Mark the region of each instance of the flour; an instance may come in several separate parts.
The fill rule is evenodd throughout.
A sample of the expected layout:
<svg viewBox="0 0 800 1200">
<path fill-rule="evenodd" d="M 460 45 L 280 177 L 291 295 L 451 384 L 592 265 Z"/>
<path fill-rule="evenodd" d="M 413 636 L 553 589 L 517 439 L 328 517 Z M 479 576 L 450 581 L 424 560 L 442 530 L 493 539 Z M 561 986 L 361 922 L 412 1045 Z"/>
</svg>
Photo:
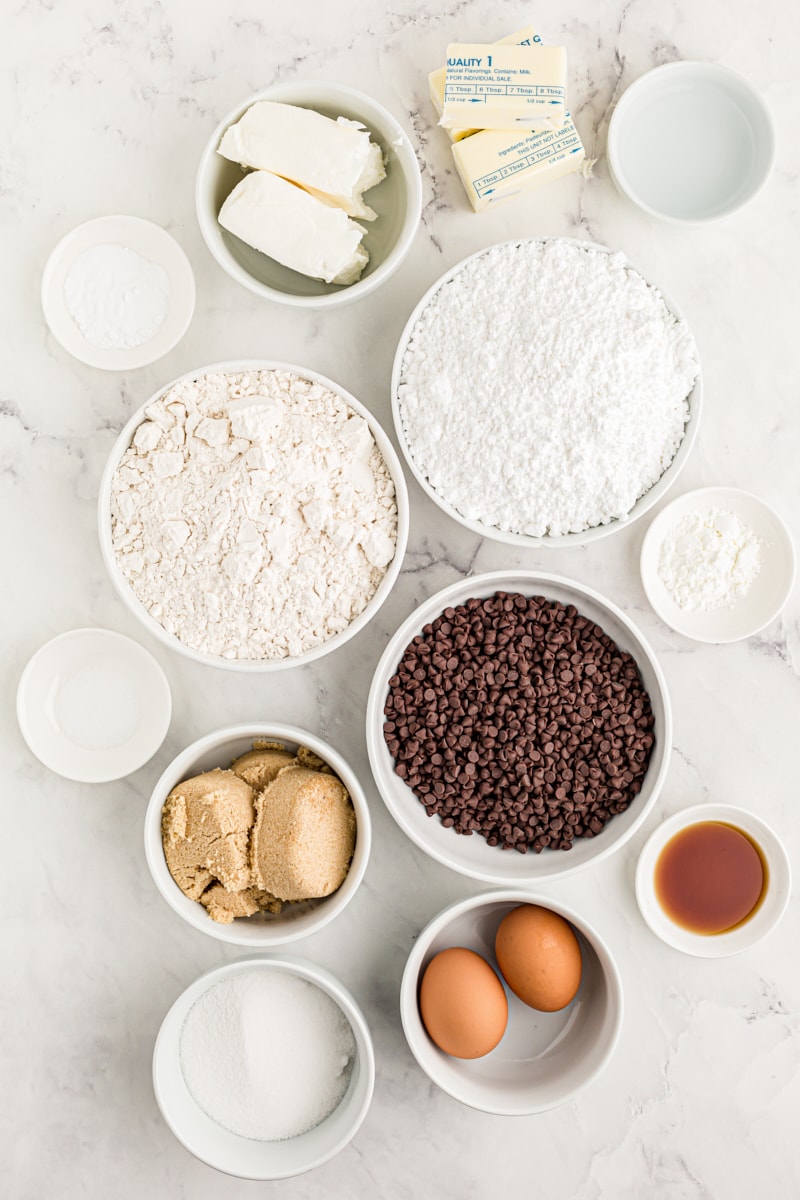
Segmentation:
<svg viewBox="0 0 800 1200">
<path fill-rule="evenodd" d="M 103 244 L 90 247 L 77 256 L 66 275 L 64 283 L 64 297 L 70 316 L 88 342 L 97 347 L 108 349 L 130 349 L 149 341 L 161 328 L 168 311 L 170 295 L 169 279 L 163 268 L 124 246 Z"/>
<path fill-rule="evenodd" d="M 328 388 L 286 372 L 264 370 L 233 374 L 210 374 L 176 384 L 150 405 L 113 477 L 111 500 L 112 538 L 117 564 L 138 599 L 163 627 L 190 648 L 229 659 L 265 659 L 299 655 L 343 631 L 372 599 L 395 553 L 397 520 L 394 484 L 366 421 Z"/>
<path fill-rule="evenodd" d="M 688 397 L 700 371 L 696 349 L 688 328 L 669 311 L 660 293 L 625 264 L 624 257 L 555 240 L 497 245 L 469 262 L 439 288 L 418 318 L 403 358 L 398 391 L 400 419 L 415 464 L 432 488 L 464 517 L 501 530 L 542 537 L 580 531 L 624 518 L 669 466 L 681 442 L 689 416 Z"/>
<path fill-rule="evenodd" d="M 760 572 L 762 551 L 766 544 L 731 512 L 713 509 L 702 513 L 691 513 L 682 518 L 667 534 L 660 548 L 658 574 L 676 604 L 687 611 L 706 612 L 725 607 L 732 608 L 737 601 L 746 595 Z"/>
</svg>

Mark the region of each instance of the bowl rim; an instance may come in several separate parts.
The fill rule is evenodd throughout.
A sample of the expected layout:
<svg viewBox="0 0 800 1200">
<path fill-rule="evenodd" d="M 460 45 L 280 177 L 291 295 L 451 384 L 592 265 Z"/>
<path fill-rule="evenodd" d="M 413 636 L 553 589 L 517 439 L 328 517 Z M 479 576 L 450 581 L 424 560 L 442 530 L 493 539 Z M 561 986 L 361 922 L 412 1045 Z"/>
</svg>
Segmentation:
<svg viewBox="0 0 800 1200">
<path fill-rule="evenodd" d="M 792 878 L 791 863 L 783 842 L 770 825 L 755 813 L 737 806 L 719 803 L 703 803 L 684 808 L 664 819 L 650 835 L 639 854 L 635 868 L 634 889 L 640 915 L 652 933 L 672 949 L 696 958 L 714 959 L 731 957 L 756 946 L 773 931 L 785 913 L 790 898 Z M 696 824 L 715 821 L 731 824 L 746 834 L 751 832 L 767 859 L 770 875 L 774 878 L 776 899 L 771 915 L 757 927 L 758 910 L 750 920 L 732 930 L 713 935 L 698 934 L 677 925 L 662 911 L 656 896 L 653 875 L 658 856 L 671 837 L 684 829 Z"/>
<path fill-rule="evenodd" d="M 153 1047 L 151 1074 L 153 1090 L 157 1106 L 164 1122 L 181 1145 L 198 1160 L 232 1178 L 244 1178 L 264 1181 L 292 1178 L 318 1167 L 338 1154 L 354 1137 L 363 1123 L 372 1100 L 376 1073 L 374 1047 L 370 1030 L 362 1010 L 349 990 L 332 972 L 306 958 L 283 954 L 257 954 L 239 958 L 204 972 L 177 995 L 161 1022 Z M 351 1129 L 325 1154 L 316 1158 L 300 1171 L 253 1176 L 239 1174 L 220 1166 L 186 1139 L 175 1123 L 171 1110 L 165 1103 L 159 1075 L 160 1062 L 167 1051 L 167 1042 L 171 1032 L 168 1022 L 185 1008 L 188 1014 L 189 1007 L 206 991 L 224 978 L 254 967 L 264 967 L 294 975 L 319 987 L 337 1003 L 350 1024 L 356 1042 L 359 1067 L 364 1076 L 364 1096 L 355 1113 Z"/>
<path fill-rule="evenodd" d="M 703 644 L 724 645 L 746 640 L 762 631 L 780 615 L 792 592 L 796 574 L 796 554 L 792 537 L 787 525 L 774 508 L 759 496 L 746 490 L 725 485 L 710 485 L 691 490 L 673 498 L 652 520 L 644 536 L 639 557 L 639 570 L 643 589 L 649 604 L 658 618 L 669 628 L 686 638 Z M 783 593 L 771 606 L 766 617 L 745 632 L 725 636 L 691 633 L 673 622 L 665 611 L 655 587 L 649 560 L 668 531 L 669 519 L 677 507 L 690 503 L 699 508 L 704 497 L 710 498 L 713 494 L 721 499 L 732 497 L 762 510 L 768 514 L 782 534 L 789 569 L 787 583 Z"/>
<path fill-rule="evenodd" d="M 311 663 L 342 646 L 369 623 L 384 603 L 401 570 L 409 533 L 410 507 L 407 488 L 400 460 L 388 436 L 374 414 L 345 388 L 328 377 L 309 368 L 276 360 L 237 359 L 209 364 L 183 373 L 160 387 L 136 408 L 121 430 L 109 452 L 100 480 L 97 503 L 97 525 L 101 554 L 107 573 L 118 596 L 146 630 L 161 643 L 187 658 L 204 665 L 231 671 L 267 674 Z M 227 659 L 199 651 L 187 646 L 161 626 L 144 607 L 125 580 L 116 564 L 111 535 L 110 495 L 113 476 L 125 451 L 129 448 L 135 431 L 145 418 L 147 408 L 173 387 L 185 381 L 211 374 L 229 374 L 259 370 L 286 372 L 328 388 L 366 421 L 392 479 L 397 510 L 397 530 L 394 556 L 375 592 L 363 610 L 339 633 L 301 655 L 274 659 Z"/>
<path fill-rule="evenodd" d="M 430 919 L 416 937 L 406 960 L 401 981 L 400 996 L 401 1023 L 406 1041 L 419 1067 L 439 1088 L 458 1101 L 474 1109 L 503 1116 L 523 1116 L 551 1110 L 567 1102 L 592 1082 L 606 1066 L 618 1044 L 624 1016 L 624 993 L 620 971 L 606 941 L 592 924 L 561 900 L 533 889 L 517 886 L 483 892 L 452 902 Z M 472 909 L 503 902 L 541 905 L 563 917 L 577 928 L 596 953 L 609 988 L 610 1003 L 614 1016 L 608 1047 L 594 1070 L 579 1084 L 572 1088 L 555 1102 L 523 1108 L 498 1105 L 480 1106 L 467 1100 L 433 1075 L 418 1053 L 418 1034 L 415 1023 L 424 1031 L 418 1009 L 417 990 L 420 968 L 431 943 L 455 918 Z"/>
<path fill-rule="evenodd" d="M 362 883 L 370 857 L 372 841 L 372 822 L 366 795 L 356 774 L 343 756 L 322 738 L 298 726 L 277 722 L 250 722 L 215 730 L 197 739 L 176 755 L 164 769 L 153 787 L 144 815 L 143 834 L 145 858 L 153 883 L 174 914 L 187 925 L 216 940 L 254 952 L 292 944 L 318 932 L 336 918 L 348 905 Z M 331 766 L 348 791 L 356 816 L 356 848 L 346 877 L 338 889 L 316 907 L 314 917 L 300 930 L 292 930 L 292 923 L 288 924 L 284 933 L 275 932 L 264 938 L 246 937 L 237 931 L 236 920 L 226 925 L 213 921 L 198 902 L 190 901 L 196 910 L 187 910 L 178 900 L 186 898 L 170 874 L 163 851 L 161 831 L 161 814 L 169 791 L 188 775 L 198 758 L 234 740 L 260 740 L 281 740 L 306 746 Z M 265 929 L 277 928 L 269 924 Z"/>
<path fill-rule="evenodd" d="M 777 153 L 775 120 L 764 98 L 746 77 L 724 64 L 692 59 L 672 61 L 647 70 L 628 86 L 618 101 L 610 118 L 607 135 L 607 158 L 610 176 L 618 191 L 643 212 L 658 219 L 677 226 L 701 226 L 734 215 L 756 198 L 766 184 L 774 168 Z M 766 166 L 762 177 L 749 194 L 722 212 L 689 218 L 671 215 L 644 202 L 629 184 L 619 156 L 619 126 L 647 86 L 652 86 L 652 76 L 658 75 L 661 80 L 667 72 L 674 74 L 683 73 L 691 77 L 704 78 L 708 81 L 727 80 L 743 89 L 764 118 L 769 140 Z"/>
<path fill-rule="evenodd" d="M 403 127 L 386 107 L 362 91 L 344 84 L 321 80 L 315 81 L 277 83 L 254 93 L 233 107 L 217 125 L 203 149 L 195 178 L 195 210 L 203 241 L 216 262 L 231 278 L 262 298 L 292 307 L 312 309 L 341 306 L 366 296 L 387 279 L 406 257 L 418 228 L 422 210 L 422 185 L 420 171 L 413 145 Z M 262 99 L 299 103 L 304 88 L 319 92 L 329 92 L 332 99 L 339 96 L 356 105 L 360 104 L 378 113 L 391 132 L 390 139 L 380 135 L 383 141 L 391 141 L 401 166 L 407 200 L 407 212 L 397 240 L 382 262 L 369 274 L 337 291 L 314 296 L 301 296 L 283 292 L 257 280 L 221 248 L 225 244 L 212 235 L 217 225 L 217 213 L 211 218 L 206 198 L 207 176 L 223 134 L 229 126 L 238 121 L 251 106 Z"/>
<path fill-rule="evenodd" d="M 686 398 L 689 409 L 689 417 L 684 427 L 684 435 L 670 463 L 649 490 L 639 497 L 627 516 L 586 530 L 555 536 L 535 536 L 502 530 L 462 516 L 447 499 L 437 493 L 415 462 L 403 425 L 398 394 L 405 354 L 413 332 L 423 312 L 438 291 L 454 278 L 471 262 L 498 248 L 534 243 L 558 242 L 608 254 L 621 255 L 627 268 L 640 276 L 646 284 L 660 294 L 669 312 L 686 326 L 695 341 L 690 325 L 681 309 L 661 287 L 653 283 L 623 252 L 593 241 L 569 236 L 540 235 L 512 238 L 494 243 L 466 256 L 438 277 L 418 301 L 405 324 L 399 339 L 393 362 L 391 378 L 391 409 L 396 438 L 408 468 L 427 496 L 444 512 L 463 527 L 478 535 L 505 545 L 550 550 L 587 545 L 629 527 L 660 501 L 673 486 L 684 467 L 698 434 L 703 398 L 703 370 L 698 350 L 698 374 L 693 388 Z"/>
<path fill-rule="evenodd" d="M 367 700 L 366 715 L 366 738 L 369 764 L 377 790 L 390 814 L 406 836 L 429 857 L 461 875 L 501 887 L 538 887 L 590 868 L 614 854 L 637 832 L 655 805 L 667 777 L 672 749 L 673 726 L 671 704 L 665 675 L 649 642 L 630 618 L 615 604 L 596 590 L 569 577 L 535 570 L 511 569 L 463 577 L 432 595 L 418 605 L 393 634 L 375 668 Z M 521 580 L 532 593 L 543 583 L 545 595 L 548 585 L 567 587 L 592 601 L 620 622 L 636 643 L 654 676 L 664 713 L 663 758 L 653 780 L 650 795 L 629 828 L 587 861 L 572 865 L 568 862 L 551 874 L 513 883 L 502 874 L 458 863 L 421 835 L 405 815 L 407 806 L 420 804 L 410 788 L 400 804 L 395 804 L 385 783 L 387 753 L 382 735 L 383 709 L 388 682 L 406 646 L 425 624 L 441 613 L 468 584 L 472 595 L 489 595 L 498 590 L 519 586 Z"/>
<path fill-rule="evenodd" d="M 22 737 L 31 753 L 47 768 L 61 777 L 78 783 L 99 784 L 127 778 L 153 758 L 166 738 L 172 718 L 172 694 L 166 674 L 151 652 L 134 638 L 115 630 L 99 626 L 82 626 L 56 634 L 38 647 L 28 660 L 19 677 L 15 702 L 17 720 Z M 116 770 L 111 775 L 106 771 L 69 769 L 53 765 L 53 759 L 46 753 L 42 754 L 42 748 L 33 734 L 29 713 L 28 688 L 34 671 L 56 648 L 76 639 L 88 637 L 107 643 L 111 641 L 125 644 L 126 653 L 135 655 L 145 664 L 149 677 L 148 698 L 155 710 L 161 709 L 161 731 L 157 743 L 147 743 L 145 755 L 137 754 L 121 773 Z"/>
</svg>

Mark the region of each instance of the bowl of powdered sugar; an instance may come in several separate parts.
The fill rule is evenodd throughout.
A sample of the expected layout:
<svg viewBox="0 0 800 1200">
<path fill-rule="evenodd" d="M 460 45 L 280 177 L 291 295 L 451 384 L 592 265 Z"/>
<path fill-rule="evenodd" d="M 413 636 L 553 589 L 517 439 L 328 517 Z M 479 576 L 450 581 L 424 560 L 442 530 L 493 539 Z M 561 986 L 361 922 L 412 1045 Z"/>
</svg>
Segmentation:
<svg viewBox="0 0 800 1200">
<path fill-rule="evenodd" d="M 399 441 L 412 472 L 428 495 L 448 514 L 474 532 L 511 545 L 562 546 L 591 542 L 623 527 L 655 504 L 673 483 L 686 460 L 697 431 L 701 398 L 700 365 L 694 340 L 677 307 L 617 253 L 599 245 L 565 238 L 536 238 L 499 243 L 460 262 L 435 283 L 413 312 L 398 345 L 393 374 L 393 413 Z"/>
<path fill-rule="evenodd" d="M 385 599 L 400 569 L 408 532 L 408 502 L 401 467 L 387 436 L 369 411 L 337 384 L 304 368 L 269 361 L 211 365 L 176 379 L 135 413 L 115 443 L 102 479 L 99 498 L 100 547 L 113 584 L 130 609 L 158 639 L 196 661 L 241 670 L 268 671 L 311 661 L 343 644 L 369 621 Z"/>
<path fill-rule="evenodd" d="M 153 1078 L 157 1103 L 171 1131 L 192 1154 L 212 1167 L 237 1177 L 264 1180 L 288 1178 L 314 1168 L 334 1156 L 353 1138 L 367 1113 L 374 1085 L 374 1056 L 369 1028 L 354 998 L 331 973 L 305 959 L 261 957 L 242 960 L 206 973 L 180 995 L 163 1021 L 154 1049 Z"/>
</svg>

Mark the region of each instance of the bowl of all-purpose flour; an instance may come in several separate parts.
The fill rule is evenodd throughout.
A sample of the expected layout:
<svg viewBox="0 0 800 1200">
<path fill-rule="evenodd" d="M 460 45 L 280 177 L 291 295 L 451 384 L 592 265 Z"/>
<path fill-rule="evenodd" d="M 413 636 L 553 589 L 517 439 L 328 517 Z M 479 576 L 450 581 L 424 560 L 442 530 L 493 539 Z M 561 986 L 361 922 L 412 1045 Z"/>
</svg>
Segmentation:
<svg viewBox="0 0 800 1200">
<path fill-rule="evenodd" d="M 309 662 L 341 645 L 368 622 L 390 591 L 401 565 L 408 532 L 408 501 L 400 463 L 384 431 L 366 408 L 335 383 L 307 369 L 281 363 L 248 361 L 207 366 L 171 382 L 133 415 L 113 447 L 101 482 L 98 512 L 101 550 L 113 584 L 129 608 L 159 640 L 199 662 L 241 670 L 267 671 Z"/>
<path fill-rule="evenodd" d="M 581 544 L 605 536 L 646 512 L 671 486 L 687 458 L 697 432 L 702 386 L 695 342 L 680 311 L 618 253 L 596 244 L 563 238 L 533 238 L 500 243 L 467 258 L 441 277 L 422 299 L 406 324 L 395 359 L 392 384 L 393 415 L 400 444 L 411 470 L 427 494 L 449 515 L 475 532 L 508 544 L 554 546 Z"/>
</svg>

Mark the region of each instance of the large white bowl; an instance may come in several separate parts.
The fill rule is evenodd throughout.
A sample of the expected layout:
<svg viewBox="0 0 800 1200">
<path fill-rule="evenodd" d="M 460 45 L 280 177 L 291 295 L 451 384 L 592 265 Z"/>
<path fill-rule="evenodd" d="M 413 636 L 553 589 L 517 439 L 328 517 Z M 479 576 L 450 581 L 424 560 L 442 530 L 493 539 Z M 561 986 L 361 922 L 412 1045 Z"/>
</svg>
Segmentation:
<svg viewBox="0 0 800 1200">
<path fill-rule="evenodd" d="M 168 1127 L 185 1148 L 203 1162 L 234 1177 L 258 1180 L 277 1180 L 297 1175 L 325 1163 L 347 1145 L 358 1130 L 368 1110 L 374 1088 L 375 1060 L 368 1024 L 353 997 L 337 978 L 321 967 L 300 958 L 263 956 L 247 958 L 215 969 L 200 977 L 179 996 L 163 1020 L 155 1045 L 153 1059 L 153 1085 L 158 1106 Z M 199 1108 L 189 1092 L 180 1067 L 179 1050 L 182 1025 L 195 1002 L 209 988 L 239 972 L 256 969 L 290 974 L 318 986 L 338 1004 L 351 1026 L 356 1044 L 356 1057 L 347 1091 L 335 1110 L 323 1122 L 302 1135 L 281 1141 L 260 1141 L 239 1136 L 217 1124 Z"/>
<path fill-rule="evenodd" d="M 666 680 L 648 643 L 621 609 L 594 590 L 564 577 L 531 571 L 492 572 L 464 579 L 442 590 L 416 609 L 396 632 L 377 665 L 368 700 L 366 726 L 368 752 L 373 775 L 384 802 L 398 825 L 419 848 L 442 864 L 466 876 L 502 885 L 533 885 L 546 880 L 571 874 L 614 853 L 631 837 L 653 807 L 666 777 L 672 742 L 672 718 Z M 394 761 L 383 738 L 384 708 L 390 681 L 409 642 L 445 609 L 473 598 L 486 598 L 498 591 L 517 592 L 575 605 L 581 613 L 600 625 L 609 636 L 635 659 L 650 700 L 654 717 L 655 743 L 642 787 L 625 812 L 612 817 L 597 837 L 576 839 L 570 851 L 546 850 L 523 854 L 490 846 L 480 835 L 464 836 L 444 827 L 439 817 L 428 817 L 422 803 L 394 771 Z"/>
<path fill-rule="evenodd" d="M 620 976 L 612 955 L 598 932 L 576 912 L 545 896 L 513 889 L 485 893 L 456 902 L 439 913 L 419 934 L 408 958 L 401 984 L 401 1019 L 408 1044 L 419 1065 L 438 1087 L 463 1103 L 480 1110 L 506 1116 L 537 1113 L 561 1105 L 589 1083 L 604 1068 L 618 1041 L 623 1015 L 623 996 Z M 421 978 L 428 963 L 439 952 L 454 945 L 474 950 L 497 969 L 494 953 L 495 934 L 503 917 L 519 904 L 537 904 L 556 912 L 572 924 L 582 950 L 583 972 L 577 996 L 565 1010 L 551 1013 L 537 1012 L 527 1006 L 506 987 L 509 1010 L 508 1028 L 497 1047 L 481 1059 L 463 1060 L 446 1055 L 430 1039 L 421 1020 L 418 997 Z"/>
<path fill-rule="evenodd" d="M 310 369 L 276 361 L 243 360 L 211 364 L 186 373 L 162 387 L 133 414 L 121 432 L 110 453 L 101 479 L 98 500 L 98 525 L 101 553 L 112 583 L 123 602 L 153 636 L 172 649 L 197 662 L 236 671 L 271 672 L 311 662 L 338 648 L 368 623 L 382 605 L 400 572 L 408 536 L 409 518 L 409 501 L 401 464 L 389 438 L 371 412 L 340 385 Z M 275 659 L 227 659 L 198 651 L 184 644 L 155 620 L 135 595 L 117 565 L 112 544 L 110 507 L 111 488 L 114 473 L 138 426 L 145 418 L 145 410 L 163 394 L 178 383 L 210 373 L 233 373 L 257 370 L 275 370 L 289 372 L 324 386 L 336 394 L 367 422 L 393 481 L 397 508 L 397 533 L 395 554 L 375 594 L 360 614 L 340 633 L 301 655 Z"/>
<path fill-rule="evenodd" d="M 203 238 L 215 259 L 232 278 L 262 297 L 285 304 L 310 308 L 326 308 L 346 304 L 370 294 L 391 276 L 408 253 L 420 220 L 422 198 L 420 174 L 415 152 L 403 128 L 385 108 L 361 92 L 341 84 L 301 81 L 279 84 L 249 96 L 226 115 L 214 131 L 202 155 L 198 171 L 195 196 L 198 219 Z M 334 119 L 340 116 L 363 123 L 383 151 L 386 164 L 386 179 L 365 194 L 367 202 L 378 215 L 374 221 L 364 223 L 368 231 L 362 243 L 369 253 L 370 259 L 362 278 L 347 286 L 331 284 L 299 274 L 251 247 L 221 227 L 217 217 L 224 201 L 243 176 L 239 166 L 216 153 L 223 133 L 255 103 L 262 100 L 276 101 L 312 109 Z"/>
<path fill-rule="evenodd" d="M 322 739 L 298 727 L 276 723 L 256 723 L 222 729 L 197 740 L 171 762 L 155 785 L 145 816 L 144 840 L 146 860 L 156 886 L 173 911 L 195 929 L 220 941 L 253 949 L 268 949 L 295 941 L 320 930 L 342 912 L 354 895 L 365 873 L 371 846 L 371 822 L 368 804 L 360 783 L 344 758 Z M 255 739 L 282 741 L 293 751 L 300 745 L 307 747 L 328 763 L 348 791 L 356 816 L 356 845 L 347 876 L 337 891 L 325 898 L 286 904 L 280 914 L 265 913 L 238 919 L 227 925 L 213 921 L 202 904 L 185 896 L 170 874 L 164 854 L 161 831 L 161 815 L 167 796 L 177 784 L 200 773 L 217 768 L 227 769 L 233 760 L 251 749 Z"/>
<path fill-rule="evenodd" d="M 541 548 L 560 548 L 591 543 L 627 527 L 658 503 L 672 486 L 686 463 L 698 432 L 703 390 L 701 373 L 688 397 L 689 417 L 681 443 L 672 461 L 656 483 L 637 500 L 627 517 L 582 531 L 563 535 L 538 537 L 508 531 L 464 517 L 443 495 L 435 490 L 417 464 L 403 426 L 398 395 L 404 356 L 415 327 L 422 313 L 437 292 L 460 272 L 469 263 L 496 247 L 490 246 L 468 256 L 442 275 L 426 292 L 411 314 L 401 335 L 395 356 L 391 382 L 393 419 L 399 445 L 410 470 L 426 494 L 446 513 L 461 525 L 479 535 L 508 545 Z M 512 239 L 499 245 L 518 245 L 525 242 L 545 242 L 554 240 L 606 253 L 616 253 L 611 248 L 581 239 L 537 237 Z M 678 306 L 659 288 L 669 311 L 678 318 L 685 320 Z M 626 260 L 626 265 L 650 282 L 637 267 Z"/>
</svg>

